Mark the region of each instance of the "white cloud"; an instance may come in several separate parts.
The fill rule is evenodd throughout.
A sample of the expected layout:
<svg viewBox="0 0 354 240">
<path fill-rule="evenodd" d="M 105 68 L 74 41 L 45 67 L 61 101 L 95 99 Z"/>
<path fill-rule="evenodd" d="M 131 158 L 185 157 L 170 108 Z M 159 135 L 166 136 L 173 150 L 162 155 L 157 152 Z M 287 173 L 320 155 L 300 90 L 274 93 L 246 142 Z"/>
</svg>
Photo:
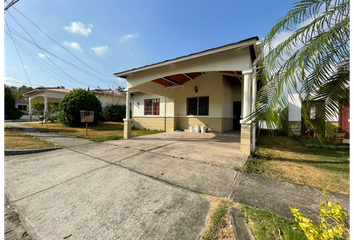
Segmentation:
<svg viewBox="0 0 354 240">
<path fill-rule="evenodd" d="M 43 58 L 50 57 L 48 55 L 41 53 L 39 53 L 37 54 L 39 58 Z"/>
<path fill-rule="evenodd" d="M 126 42 L 127 41 L 138 37 L 138 35 L 136 34 L 129 34 L 127 35 L 126 35 L 120 38 L 120 43 Z"/>
<path fill-rule="evenodd" d="M 105 44 L 104 46 L 92 47 L 91 49 L 96 52 L 96 54 L 102 55 L 104 53 L 109 49 Z"/>
<path fill-rule="evenodd" d="M 5 80 L 5 85 L 14 86 L 20 86 L 24 85 L 23 82 L 24 81 L 21 81 L 15 78 L 11 77 L 6 77 L 4 78 Z"/>
<path fill-rule="evenodd" d="M 74 42 L 68 43 L 70 42 L 65 41 L 64 40 L 63 45 L 70 47 L 79 51 L 82 51 L 81 47 L 78 43 Z"/>
<path fill-rule="evenodd" d="M 92 24 L 88 24 L 86 29 L 85 26 L 83 23 L 79 22 L 71 22 L 71 25 L 69 26 L 65 26 L 64 29 L 71 33 L 75 33 L 85 35 L 87 37 L 90 33 L 91 35 L 92 31 L 91 29 L 93 26 Z"/>
</svg>

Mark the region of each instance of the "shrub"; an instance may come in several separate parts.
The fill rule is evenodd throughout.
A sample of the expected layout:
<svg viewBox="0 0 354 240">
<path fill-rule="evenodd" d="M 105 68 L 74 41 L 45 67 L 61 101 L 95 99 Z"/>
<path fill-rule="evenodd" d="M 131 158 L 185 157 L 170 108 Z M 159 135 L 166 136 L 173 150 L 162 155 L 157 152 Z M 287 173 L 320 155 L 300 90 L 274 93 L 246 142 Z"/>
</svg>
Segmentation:
<svg viewBox="0 0 354 240">
<path fill-rule="evenodd" d="M 11 119 L 17 119 L 21 118 L 22 114 L 22 112 L 18 109 L 15 106 L 15 101 L 16 101 L 12 93 L 12 91 L 10 87 L 5 86 L 5 95 L 4 93 L 5 101 L 5 118 L 6 120 Z"/>
<path fill-rule="evenodd" d="M 95 111 L 94 121 L 93 124 L 98 124 L 101 119 L 101 114 L 102 108 L 101 103 L 95 95 L 88 91 L 80 88 L 74 89 L 70 92 L 64 96 L 64 98 L 60 101 L 59 106 L 60 111 L 58 113 L 58 120 L 64 125 L 71 127 L 76 127 L 83 126 L 86 124 L 81 122 L 80 110 Z"/>
<path fill-rule="evenodd" d="M 57 116 L 48 116 L 46 120 L 52 122 L 56 122 L 57 120 Z"/>
<path fill-rule="evenodd" d="M 126 106 L 121 104 L 116 104 L 118 105 L 113 105 L 105 107 L 105 108 L 102 115 L 104 121 L 123 122 L 124 117 L 125 119 L 126 111 Z"/>
<path fill-rule="evenodd" d="M 349 227 L 347 223 L 347 214 L 341 207 L 340 203 L 331 201 L 327 192 L 324 189 L 323 194 L 325 201 L 320 204 L 319 208 L 321 212 L 318 217 L 320 221 L 320 225 L 315 225 L 312 220 L 305 215 L 299 212 L 299 210 L 294 207 L 290 207 L 291 211 L 294 215 L 296 221 L 298 221 L 300 226 L 306 235 L 309 240 L 319 240 L 340 239 L 341 237 L 348 238 L 350 233 Z"/>
</svg>

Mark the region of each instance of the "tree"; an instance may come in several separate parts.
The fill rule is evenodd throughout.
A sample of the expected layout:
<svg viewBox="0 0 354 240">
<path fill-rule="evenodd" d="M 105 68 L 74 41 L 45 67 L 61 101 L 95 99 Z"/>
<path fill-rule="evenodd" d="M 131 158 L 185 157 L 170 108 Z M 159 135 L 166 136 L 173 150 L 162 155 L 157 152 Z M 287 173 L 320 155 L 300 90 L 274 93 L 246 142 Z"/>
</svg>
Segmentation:
<svg viewBox="0 0 354 240">
<path fill-rule="evenodd" d="M 17 119 L 21 118 L 22 114 L 22 112 L 18 109 L 15 106 L 15 99 L 12 92 L 11 88 L 7 86 L 5 86 L 5 95 L 4 93 L 5 101 L 5 118 L 6 120 L 11 119 Z"/>
<path fill-rule="evenodd" d="M 291 10 L 273 27 L 264 40 L 264 48 L 270 51 L 259 64 L 257 77 L 262 79 L 265 83 L 258 93 L 256 103 L 256 111 L 248 117 L 248 120 L 265 120 L 270 127 L 276 127 L 280 122 L 280 118 L 286 116 L 280 116 L 272 110 L 280 107 L 284 109 L 287 105 L 287 96 L 283 93 L 295 91 L 299 93 L 303 101 L 302 114 L 306 124 L 322 137 L 325 133 L 325 126 L 322 122 L 328 120 L 338 113 L 339 105 L 344 102 L 349 101 L 349 68 L 350 58 L 349 41 L 350 37 L 349 22 L 350 18 L 349 13 L 350 8 L 349 0 L 302 0 L 293 5 Z M 310 121 L 310 108 L 317 102 L 322 102 L 322 107 L 316 117 L 322 121 Z M 289 37 L 273 48 L 272 43 L 283 33 L 291 33 Z"/>
<path fill-rule="evenodd" d="M 124 92 L 124 88 L 122 86 L 118 86 L 116 89 L 116 91 L 123 92 Z"/>
<path fill-rule="evenodd" d="M 98 124 L 101 119 L 101 115 L 102 109 L 101 103 L 95 95 L 88 91 L 84 89 L 78 88 L 79 89 L 74 89 L 64 96 L 64 98 L 60 101 L 59 106 L 60 110 L 58 114 L 58 120 L 63 124 L 67 126 L 72 127 L 84 126 L 86 123 L 81 123 L 80 110 L 95 111 L 94 124 Z"/>
<path fill-rule="evenodd" d="M 44 114 L 44 102 L 42 101 L 32 101 L 31 104 L 33 110 L 31 111 L 36 112 L 34 113 L 40 115 Z M 47 110 L 49 114 L 52 113 L 57 112 L 59 111 L 59 107 L 58 103 L 48 103 L 47 106 Z"/>
</svg>

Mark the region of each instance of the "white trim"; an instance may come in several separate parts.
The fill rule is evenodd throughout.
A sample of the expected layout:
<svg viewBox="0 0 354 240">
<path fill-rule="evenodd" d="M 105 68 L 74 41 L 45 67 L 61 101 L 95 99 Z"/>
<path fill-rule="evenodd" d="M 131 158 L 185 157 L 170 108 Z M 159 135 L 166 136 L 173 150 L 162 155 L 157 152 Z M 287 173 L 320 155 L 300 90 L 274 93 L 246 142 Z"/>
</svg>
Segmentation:
<svg viewBox="0 0 354 240">
<path fill-rule="evenodd" d="M 135 116 L 132 118 L 174 118 L 174 116 L 169 116 L 155 115 L 147 115 L 145 116 Z"/>
<path fill-rule="evenodd" d="M 243 75 L 248 74 L 252 74 L 253 72 L 253 70 L 252 69 L 243 71 L 242 72 Z"/>
<path fill-rule="evenodd" d="M 189 56 L 183 57 L 178 58 L 174 60 L 168 60 L 164 62 L 159 63 L 148 66 L 130 70 L 123 72 L 113 74 L 117 77 L 123 77 L 130 74 L 150 69 L 159 67 L 176 63 L 204 56 L 229 50 L 235 49 L 235 50 L 240 48 L 245 47 L 252 45 L 256 42 L 255 38 L 240 43 L 236 43 L 232 45 L 218 48 L 213 50 L 209 50 L 199 53 L 193 54 Z"/>
</svg>

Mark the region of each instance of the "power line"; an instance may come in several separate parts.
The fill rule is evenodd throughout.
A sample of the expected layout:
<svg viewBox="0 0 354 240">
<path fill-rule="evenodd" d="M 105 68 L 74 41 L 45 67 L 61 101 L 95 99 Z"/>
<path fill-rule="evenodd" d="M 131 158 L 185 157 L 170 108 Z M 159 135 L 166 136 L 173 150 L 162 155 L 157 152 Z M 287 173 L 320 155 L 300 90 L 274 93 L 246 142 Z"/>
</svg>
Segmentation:
<svg viewBox="0 0 354 240">
<path fill-rule="evenodd" d="M 4 10 L 5 12 L 11 7 L 19 1 L 20 0 L 14 0 L 12 1 L 6 6 Z M 4 2 L 5 4 L 7 0 L 5 0 Z"/>
<path fill-rule="evenodd" d="M 85 84 L 73 78 L 63 70 L 48 57 L 42 50 L 36 42 L 21 24 L 8 12 L 8 13 L 21 28 L 25 31 L 35 44 L 46 57 L 49 61 L 50 61 L 60 70 L 66 75 L 75 81 L 80 83 L 84 85 L 88 85 L 86 84 Z"/>
<path fill-rule="evenodd" d="M 105 76 L 88 65 L 77 57 L 67 49 L 57 42 L 47 34 L 34 23 L 27 17 L 22 13 L 14 7 L 12 8 L 14 9 L 24 17 L 30 22 L 38 29 L 49 38 L 54 42 L 64 49 L 68 52 L 74 57 L 86 66 L 89 67 L 89 68 L 97 73 L 107 79 L 115 84 L 118 84 L 114 82 L 110 79 Z"/>
<path fill-rule="evenodd" d="M 18 50 L 16 43 L 13 38 L 10 29 L 9 32 L 12 39 L 18 55 L 20 59 L 22 65 L 26 75 L 31 87 L 32 87 L 32 85 L 26 70 L 24 66 L 23 62 Z M 8 21 L 4 20 L 6 24 L 7 28 L 8 26 L 7 22 Z"/>
<path fill-rule="evenodd" d="M 111 81 L 113 80 L 108 81 L 105 79 L 86 70 L 78 66 L 63 59 L 54 54 L 47 50 L 39 46 L 39 48 L 40 48 L 47 53 L 57 58 L 67 64 L 89 75 L 95 78 L 101 79 L 101 81 L 103 81 L 109 84 L 119 85 L 118 83 Z M 24 36 L 20 33 L 18 32 L 14 29 L 10 27 L 14 33 L 16 35 L 29 43 L 33 45 L 37 45 L 34 43 L 29 39 Z"/>
</svg>

